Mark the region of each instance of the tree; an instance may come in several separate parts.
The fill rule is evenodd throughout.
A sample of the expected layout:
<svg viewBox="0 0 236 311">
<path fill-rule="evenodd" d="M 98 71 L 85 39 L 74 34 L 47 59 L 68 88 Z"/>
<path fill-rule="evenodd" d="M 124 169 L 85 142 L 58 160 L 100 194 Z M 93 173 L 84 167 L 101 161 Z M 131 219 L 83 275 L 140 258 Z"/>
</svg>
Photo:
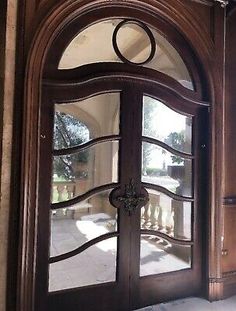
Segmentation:
<svg viewBox="0 0 236 311">
<path fill-rule="evenodd" d="M 183 151 L 184 149 L 185 140 L 184 137 L 184 131 L 180 131 L 182 132 L 172 132 L 170 133 L 165 141 L 165 143 L 166 143 L 175 149 L 179 151 Z M 185 161 L 179 156 L 171 156 L 172 160 L 172 163 L 182 164 Z"/>
<path fill-rule="evenodd" d="M 153 137 L 157 138 L 157 132 L 155 128 L 153 126 L 153 120 L 154 120 L 153 116 L 155 109 L 156 105 L 155 101 L 152 98 L 144 97 L 143 114 L 143 123 L 144 135 L 149 137 Z M 151 156 L 152 152 L 155 147 L 151 144 L 147 143 L 143 143 L 143 174 L 146 175 L 146 171 L 149 163 L 151 159 Z"/>
<path fill-rule="evenodd" d="M 89 136 L 88 128 L 82 123 L 72 116 L 71 115 L 56 111 L 55 115 L 54 124 L 54 149 L 64 149 L 80 145 L 82 143 L 88 140 Z M 85 150 L 73 155 L 59 156 L 54 157 L 53 168 L 54 166 L 54 173 L 56 173 L 58 177 L 62 177 L 67 180 L 73 180 L 82 177 L 77 167 L 78 163 L 87 163 L 89 155 L 88 150 Z"/>
</svg>

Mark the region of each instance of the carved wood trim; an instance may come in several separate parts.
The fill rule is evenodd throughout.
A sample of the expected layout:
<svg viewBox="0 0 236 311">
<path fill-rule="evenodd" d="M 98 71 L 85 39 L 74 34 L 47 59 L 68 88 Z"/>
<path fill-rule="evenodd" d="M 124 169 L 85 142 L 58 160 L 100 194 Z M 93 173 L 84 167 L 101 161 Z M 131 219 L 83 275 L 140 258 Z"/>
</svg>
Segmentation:
<svg viewBox="0 0 236 311">
<path fill-rule="evenodd" d="M 224 272 L 223 275 L 223 279 L 229 279 L 234 278 L 236 283 L 236 271 L 230 271 L 228 272 Z"/>
<path fill-rule="evenodd" d="M 210 7 L 214 5 L 214 4 L 213 0 L 192 0 L 190 1 L 198 3 L 208 6 L 210 6 Z"/>
<path fill-rule="evenodd" d="M 222 298 L 225 299 L 231 296 L 236 294 L 236 271 L 231 271 L 229 272 L 223 273 L 223 277 L 222 275 L 223 281 L 223 293 Z"/>
<path fill-rule="evenodd" d="M 222 299 L 223 295 L 223 282 L 221 282 L 221 278 L 210 278 L 209 281 L 209 287 L 208 292 L 210 302 L 211 301 L 219 300 Z"/>
<path fill-rule="evenodd" d="M 223 273 L 222 277 L 216 278 L 210 278 L 209 281 L 209 292 L 210 300 L 212 301 L 217 300 L 224 299 L 230 296 L 231 295 L 236 293 L 236 271 L 231 271 L 229 272 Z"/>
<path fill-rule="evenodd" d="M 208 6 L 212 6 L 215 4 L 213 3 L 218 3 L 220 4 L 222 8 L 224 8 L 229 4 L 230 0 L 191 0 L 191 1 L 203 4 Z"/>
</svg>

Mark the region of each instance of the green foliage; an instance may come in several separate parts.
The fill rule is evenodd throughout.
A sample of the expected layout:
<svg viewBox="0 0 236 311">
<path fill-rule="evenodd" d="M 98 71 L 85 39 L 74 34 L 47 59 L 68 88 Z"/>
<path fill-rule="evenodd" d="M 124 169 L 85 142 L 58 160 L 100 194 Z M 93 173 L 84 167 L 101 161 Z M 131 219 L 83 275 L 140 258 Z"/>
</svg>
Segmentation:
<svg viewBox="0 0 236 311">
<path fill-rule="evenodd" d="M 152 168 L 148 167 L 146 170 L 146 174 L 149 176 L 153 176 L 156 177 L 161 176 L 165 176 L 166 174 L 166 170 L 164 169 L 156 168 Z"/>
<path fill-rule="evenodd" d="M 165 143 L 166 143 L 171 146 L 175 149 L 180 151 L 184 149 L 184 147 L 183 149 L 185 141 L 184 138 L 184 131 L 180 131 L 182 132 L 174 132 L 170 133 L 165 141 Z M 183 159 L 181 157 L 177 156 L 171 156 L 173 164 L 174 163 L 181 164 L 183 163 Z"/>
<path fill-rule="evenodd" d="M 155 110 L 156 104 L 155 102 L 152 98 L 144 97 L 143 114 L 143 121 L 144 135 L 149 137 L 153 137 L 157 138 L 157 131 L 154 129 L 153 124 L 153 115 Z M 152 152 L 155 147 L 151 144 L 147 143 L 143 143 L 143 174 L 147 174 L 147 169 L 149 162 L 150 164 L 151 156 Z"/>
<path fill-rule="evenodd" d="M 87 127 L 71 115 L 60 112 L 56 112 L 54 122 L 54 149 L 63 149 L 72 147 L 77 146 L 84 142 L 88 140 L 89 133 Z M 78 178 L 85 177 L 86 173 L 78 171 L 78 163 L 87 163 L 89 159 L 89 154 L 88 150 L 85 150 L 73 155 L 62 156 L 54 157 L 54 160 L 53 164 L 54 168 L 54 172 L 57 176 L 65 179 L 66 180 L 73 180 Z"/>
</svg>

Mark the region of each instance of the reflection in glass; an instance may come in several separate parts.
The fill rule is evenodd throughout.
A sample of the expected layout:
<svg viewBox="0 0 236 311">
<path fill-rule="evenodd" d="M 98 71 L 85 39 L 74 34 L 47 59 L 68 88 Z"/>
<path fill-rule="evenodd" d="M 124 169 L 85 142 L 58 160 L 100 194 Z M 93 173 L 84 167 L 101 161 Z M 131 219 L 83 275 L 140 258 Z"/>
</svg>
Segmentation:
<svg viewBox="0 0 236 311">
<path fill-rule="evenodd" d="M 53 167 L 52 202 L 53 203 L 59 202 L 71 199 L 88 191 L 96 187 L 115 182 L 118 182 L 118 154 L 119 144 L 116 140 L 112 142 L 106 142 L 97 144 L 83 151 L 81 151 L 75 154 L 63 156 L 54 156 Z"/>
<path fill-rule="evenodd" d="M 113 48 L 112 41 L 112 36 L 116 26 L 123 20 L 120 19 L 113 19 L 96 23 L 88 27 L 79 33 L 70 43 L 65 50 L 60 61 L 58 68 L 61 69 L 69 69 L 78 67 L 87 64 L 95 63 L 99 62 L 120 61 Z"/>
<path fill-rule="evenodd" d="M 56 263 L 50 264 L 49 269 L 49 292 L 75 288 L 84 286 L 93 285 L 109 282 L 112 282 L 116 280 L 116 269 L 117 247 L 117 238 L 110 238 L 94 245 L 90 247 L 78 255 L 62 261 Z"/>
<path fill-rule="evenodd" d="M 178 201 L 162 193 L 153 190 L 147 189 L 149 194 L 149 202 L 142 208 L 141 217 L 141 229 L 146 229 L 158 231 L 179 239 L 187 240 L 191 240 L 191 217 L 192 213 L 191 202 L 186 202 Z"/>
<path fill-rule="evenodd" d="M 151 137 L 165 143 L 171 147 L 179 151 L 187 153 L 191 153 L 192 145 L 192 118 L 188 117 L 176 112 L 168 107 L 158 100 L 144 95 L 143 100 L 143 136 Z"/>
<path fill-rule="evenodd" d="M 142 182 L 154 184 L 161 186 L 176 194 L 183 196 L 192 197 L 192 160 L 184 159 L 178 156 L 174 155 L 162 148 L 156 145 L 144 142 L 143 143 L 143 152 L 142 175 Z"/>
<path fill-rule="evenodd" d="M 110 205 L 109 198 L 110 191 L 106 191 L 95 195 L 86 200 L 69 207 L 51 211 L 51 239 L 50 256 L 56 256 L 71 251 L 91 240 L 106 233 L 117 231 L 117 209 Z"/>
<path fill-rule="evenodd" d="M 62 104 L 55 104 L 54 129 L 54 149 L 63 149 L 76 146 L 88 142 L 88 141 L 102 136 L 115 135 L 119 135 L 120 93 L 108 93 L 106 94 L 102 94 L 77 102 Z"/>
<path fill-rule="evenodd" d="M 122 62 L 116 54 L 112 45 L 112 37 L 116 26 L 123 20 L 119 19 L 111 19 L 109 20 L 105 20 L 92 25 L 81 31 L 70 43 L 65 50 L 60 60 L 58 68 L 61 69 L 69 69 L 79 67 L 83 65 L 101 62 Z M 192 80 L 188 70 L 183 60 L 178 52 L 156 29 L 149 27 L 156 41 L 156 52 L 152 61 L 144 65 L 144 66 L 161 72 L 173 78 L 187 88 L 193 90 L 194 88 Z M 123 34 L 119 36 L 119 45 L 121 48 L 124 55 L 131 61 L 135 63 L 144 60 L 147 54 L 150 55 L 150 41 L 145 34 L 141 36 L 142 31 L 131 22 L 121 29 Z"/>
<path fill-rule="evenodd" d="M 141 237 L 140 271 L 140 276 L 144 276 L 164 273 L 176 271 L 191 268 L 191 246 L 183 246 L 172 244 L 160 238 L 152 236 L 146 236 L 146 235 Z"/>
<path fill-rule="evenodd" d="M 187 89 L 194 90 L 193 82 L 187 67 L 184 62 L 182 58 L 176 49 L 171 44 L 168 40 L 157 31 L 155 29 L 151 28 L 152 31 L 157 44 L 156 53 L 152 61 L 145 66 L 152 69 L 159 71 L 173 78 L 181 84 Z"/>
</svg>

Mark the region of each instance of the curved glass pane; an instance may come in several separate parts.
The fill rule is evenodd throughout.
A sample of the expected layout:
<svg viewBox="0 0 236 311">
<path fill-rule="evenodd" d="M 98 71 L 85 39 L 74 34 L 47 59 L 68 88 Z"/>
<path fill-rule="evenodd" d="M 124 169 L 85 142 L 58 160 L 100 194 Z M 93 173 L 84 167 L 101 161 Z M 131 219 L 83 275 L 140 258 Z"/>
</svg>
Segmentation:
<svg viewBox="0 0 236 311">
<path fill-rule="evenodd" d="M 62 261 L 55 263 L 49 265 L 49 292 L 58 291 L 66 289 L 70 289 L 80 287 L 99 284 L 103 283 L 116 281 L 116 270 L 117 248 L 117 238 L 110 238 L 94 245 L 90 247 L 83 252 L 78 255 Z"/>
<path fill-rule="evenodd" d="M 81 151 L 75 154 L 63 156 L 54 156 L 53 166 L 52 199 L 52 203 L 64 201 L 71 199 L 88 191 L 96 187 L 115 182 L 118 182 L 118 164 L 119 142 L 114 141 L 97 144 L 83 151 Z"/>
<path fill-rule="evenodd" d="M 141 238 L 140 268 L 140 277 L 144 276 L 165 273 L 169 272 L 178 271 L 191 268 L 191 246 L 183 246 L 170 243 L 160 238 L 152 236 L 147 235 L 143 235 Z"/>
<path fill-rule="evenodd" d="M 65 50 L 60 60 L 58 68 L 61 69 L 69 69 L 79 67 L 88 64 L 102 62 L 122 62 L 115 52 L 112 43 L 112 37 L 116 27 L 124 20 L 118 19 L 110 19 L 93 24 L 80 32 L 70 43 Z M 161 72 L 175 79 L 185 87 L 192 90 L 194 89 L 192 80 L 188 70 L 183 60 L 177 51 L 156 29 L 149 27 L 156 41 L 156 52 L 152 60 L 144 66 Z M 150 44 L 149 40 L 143 40 L 143 37 L 131 21 L 122 29 L 122 36 L 119 37 L 119 46 L 121 47 L 122 53 L 126 58 L 132 62 L 136 62 L 143 61 L 150 50 Z"/>
<path fill-rule="evenodd" d="M 143 100 L 143 136 L 151 137 L 165 143 L 171 147 L 179 151 L 191 154 L 192 150 L 192 118 L 181 114 L 174 111 L 158 100 L 144 95 Z"/>
<path fill-rule="evenodd" d="M 191 89 L 189 90 L 194 90 L 194 86 L 189 71 L 180 55 L 176 49 L 159 33 L 155 29 L 151 28 L 152 32 L 157 43 L 156 53 L 152 61 L 145 66 L 152 69 L 159 71 L 173 78 L 186 88 Z"/>
<path fill-rule="evenodd" d="M 153 190 L 147 189 L 149 194 L 149 200 L 147 204 L 142 208 L 141 213 L 141 229 L 145 229 L 154 230 L 165 234 L 172 237 L 184 240 L 191 240 L 192 232 L 191 234 L 192 204 L 193 203 L 189 202 L 178 201 L 162 193 Z"/>
<path fill-rule="evenodd" d="M 87 142 L 91 140 L 102 136 L 115 135 L 119 135 L 120 107 L 120 93 L 107 93 L 91 97 L 87 99 L 77 102 L 61 104 L 55 104 L 54 125 L 54 149 L 62 149 L 76 146 Z"/>
<path fill-rule="evenodd" d="M 109 202 L 109 197 L 110 191 L 106 191 L 95 195 L 84 201 L 69 207 L 51 211 L 51 239 L 50 256 L 55 256 L 63 254 L 77 248 L 87 242 L 97 237 L 110 232 L 115 232 L 117 229 L 117 211 Z"/>
<path fill-rule="evenodd" d="M 65 50 L 63 54 L 59 64 L 58 69 L 69 69 L 79 67 L 83 65 L 88 64 L 100 62 L 107 62 L 111 61 L 120 62 L 119 58 L 114 51 L 112 43 L 112 39 L 113 33 L 116 27 L 122 20 L 120 19 L 112 19 L 96 23 L 88 27 L 79 33 L 70 43 Z"/>
<path fill-rule="evenodd" d="M 161 186 L 176 194 L 183 196 L 192 197 L 192 160 L 185 159 L 181 157 L 175 155 L 156 145 L 144 142 L 143 143 L 142 172 L 142 182 L 154 184 Z"/>
</svg>

